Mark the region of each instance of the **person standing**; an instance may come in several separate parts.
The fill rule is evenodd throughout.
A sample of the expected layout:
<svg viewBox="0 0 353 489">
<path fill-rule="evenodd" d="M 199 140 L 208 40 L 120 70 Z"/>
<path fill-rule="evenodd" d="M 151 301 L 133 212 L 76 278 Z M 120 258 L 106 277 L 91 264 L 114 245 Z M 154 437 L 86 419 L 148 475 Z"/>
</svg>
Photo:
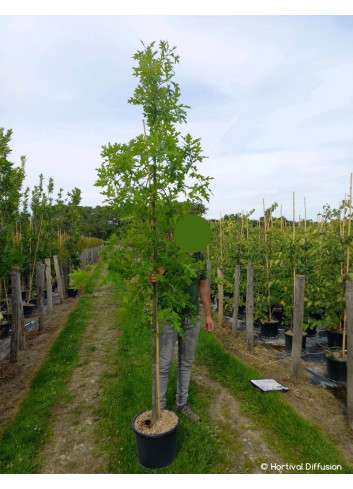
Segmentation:
<svg viewBox="0 0 353 489">
<path fill-rule="evenodd" d="M 171 326 L 171 321 L 166 321 L 161 332 L 159 340 L 159 355 L 160 395 L 161 409 L 165 409 L 166 401 L 166 394 L 168 383 L 170 369 L 173 359 L 176 341 L 178 341 L 177 387 L 175 410 L 194 422 L 199 422 L 200 418 L 192 409 L 188 401 L 188 395 L 191 372 L 200 330 L 199 305 L 199 299 L 201 300 L 206 316 L 204 328 L 208 332 L 214 331 L 214 323 L 211 315 L 210 296 L 210 292 L 205 269 L 200 274 L 192 280 L 186 291 L 190 298 L 193 309 L 191 314 L 191 310 L 186 308 L 181 312 L 183 337 Z M 165 271 L 160 269 L 156 272 L 151 272 L 149 278 L 151 283 L 157 283 L 156 273 L 164 275 Z M 201 252 L 191 254 L 194 259 L 199 262 L 205 262 L 205 255 Z M 197 317 L 196 325 L 193 324 L 190 315 Z"/>
</svg>

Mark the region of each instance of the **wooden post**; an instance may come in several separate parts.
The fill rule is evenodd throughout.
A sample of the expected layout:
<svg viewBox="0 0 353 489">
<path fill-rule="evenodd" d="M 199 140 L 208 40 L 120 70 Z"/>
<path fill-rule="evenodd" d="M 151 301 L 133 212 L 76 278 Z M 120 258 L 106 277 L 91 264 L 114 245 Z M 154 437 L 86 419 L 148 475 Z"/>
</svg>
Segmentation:
<svg viewBox="0 0 353 489">
<path fill-rule="evenodd" d="M 248 264 L 247 269 L 247 283 L 246 306 L 246 332 L 247 342 L 248 348 L 251 353 L 253 352 L 254 340 L 254 336 L 253 332 L 254 326 L 254 267 L 252 264 Z"/>
<path fill-rule="evenodd" d="M 44 313 L 44 291 L 45 269 L 45 265 L 40 262 L 36 262 L 36 269 L 37 291 L 37 307 L 38 313 L 39 331 L 41 331 L 44 327 L 45 314 Z"/>
<path fill-rule="evenodd" d="M 295 280 L 295 297 L 293 317 L 293 330 L 292 351 L 291 355 L 292 359 L 292 377 L 295 382 L 299 380 L 301 376 L 301 358 L 302 346 L 303 328 L 304 306 L 305 277 L 304 275 L 296 275 Z"/>
<path fill-rule="evenodd" d="M 207 278 L 207 282 L 210 290 L 211 288 L 211 262 L 209 261 L 206 262 Z"/>
<path fill-rule="evenodd" d="M 20 338 L 21 323 L 23 312 L 21 289 L 20 276 L 18 267 L 13 267 L 12 270 L 11 284 L 12 300 L 12 332 L 11 336 L 10 357 L 10 363 L 17 363 L 18 357 Z M 21 305 L 22 307 L 22 315 L 21 312 Z"/>
<path fill-rule="evenodd" d="M 223 287 L 223 283 L 219 283 L 218 286 L 218 323 L 219 327 L 223 327 L 223 312 L 224 298 Z M 224 279 L 223 278 L 223 270 L 220 266 L 217 270 L 217 275 L 220 280 Z"/>
<path fill-rule="evenodd" d="M 26 349 L 26 340 L 25 323 L 23 307 L 22 293 L 21 290 L 21 280 L 20 273 L 18 273 L 19 276 L 17 280 L 18 280 L 18 285 L 17 289 L 19 289 L 14 293 L 17 293 L 17 298 L 18 306 L 17 306 L 19 310 L 18 313 L 20 321 L 19 322 L 19 350 L 22 351 Z"/>
<path fill-rule="evenodd" d="M 58 289 L 59 297 L 59 302 L 62 303 L 64 302 L 64 298 L 62 281 L 61 277 L 59 264 L 57 255 L 56 254 L 53 258 L 54 260 L 54 264 L 56 277 Z"/>
<path fill-rule="evenodd" d="M 58 259 L 58 262 L 61 279 L 62 287 L 62 289 L 64 300 L 67 296 L 67 291 L 66 280 L 65 267 L 62 260 Z"/>
<path fill-rule="evenodd" d="M 50 258 L 46 258 L 45 261 L 45 272 L 46 280 L 47 300 L 47 314 L 49 315 L 53 313 L 52 289 L 51 265 L 51 262 Z"/>
<path fill-rule="evenodd" d="M 235 271 L 234 292 L 234 303 L 233 314 L 232 329 L 232 333 L 235 337 L 237 335 L 238 323 L 238 310 L 239 306 L 240 284 L 240 265 L 236 265 L 235 267 Z"/>
<path fill-rule="evenodd" d="M 347 339 L 347 419 L 349 427 L 353 430 L 353 282 L 346 282 L 346 317 Z"/>
</svg>

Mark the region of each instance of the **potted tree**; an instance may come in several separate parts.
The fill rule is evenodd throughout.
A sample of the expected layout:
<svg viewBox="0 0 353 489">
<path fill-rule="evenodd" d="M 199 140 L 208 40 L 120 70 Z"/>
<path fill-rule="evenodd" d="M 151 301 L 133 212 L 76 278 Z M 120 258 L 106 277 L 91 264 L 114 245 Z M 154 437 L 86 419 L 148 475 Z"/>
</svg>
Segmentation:
<svg viewBox="0 0 353 489">
<path fill-rule="evenodd" d="M 280 303 L 279 294 L 281 287 L 281 281 L 277 275 L 276 270 L 277 261 L 276 259 L 278 242 L 278 233 L 276 229 L 270 226 L 272 212 L 276 209 L 277 205 L 275 202 L 270 208 L 265 210 L 265 204 L 263 204 L 264 209 L 263 226 L 263 240 L 260 241 L 255 251 L 257 258 L 261 260 L 264 257 L 265 262 L 255 268 L 255 273 L 258 279 L 255 283 L 257 282 L 259 287 L 255 294 L 255 320 L 260 322 L 260 326 L 261 336 L 267 338 L 273 338 L 278 336 L 278 332 L 279 320 L 272 318 L 272 311 L 274 306 Z"/>
<path fill-rule="evenodd" d="M 353 275 L 350 271 L 350 246 L 352 241 L 351 232 L 352 191 L 352 173 L 350 179 L 350 194 L 349 201 L 343 201 L 342 206 L 339 213 L 341 218 L 341 209 L 344 213 L 344 217 L 336 220 L 335 225 L 339 223 L 340 227 L 339 237 L 341 246 L 338 248 L 342 250 L 341 258 L 340 273 L 339 279 L 335 281 L 337 292 L 333 291 L 331 297 L 335 299 L 334 303 L 337 308 L 333 310 L 336 312 L 335 322 L 341 334 L 336 346 L 328 350 L 326 355 L 328 376 L 334 380 L 343 382 L 347 380 L 346 340 L 346 312 L 344 300 L 345 298 L 345 281 L 353 279 Z M 348 208 L 347 228 L 345 216 Z"/>
<path fill-rule="evenodd" d="M 179 86 L 174 80 L 174 69 L 179 60 L 174 48 L 170 48 L 168 42 L 161 41 L 157 47 L 153 43 L 136 52 L 133 58 L 138 65 L 132 70 L 139 82 L 129 103 L 142 106 L 145 132 L 126 143 L 113 143 L 103 147 L 102 155 L 104 161 L 99 171 L 97 185 L 104 188 L 103 193 L 114 206 L 119 209 L 119 218 L 122 223 L 119 230 L 120 249 L 115 251 L 119 257 L 117 266 L 122 276 L 129 281 L 134 293 L 134 307 L 139 313 L 136 319 L 143 325 L 152 325 L 152 409 L 137 416 L 131 423 L 136 436 L 139 464 L 148 469 L 160 469 L 172 463 L 176 454 L 176 430 L 179 422 L 177 416 L 170 411 L 160 409 L 159 388 L 159 351 L 158 347 L 159 325 L 171 317 L 173 327 L 179 331 L 181 322 L 178 312 L 182 310 L 188 300 L 183 286 L 196 272 L 196 265 L 190 256 L 178 248 L 173 240 L 167 239 L 179 217 L 189 214 L 191 202 L 200 203 L 209 197 L 209 178 L 199 174 L 197 164 L 203 161 L 200 140 L 191 138 L 190 134 L 183 135 L 176 128 L 186 120 L 186 106 L 179 103 L 180 91 Z M 158 275 L 158 283 L 149 284 L 149 272 L 161 269 L 167 270 L 166 275 Z M 187 200 L 180 204 L 182 196 Z"/>
</svg>

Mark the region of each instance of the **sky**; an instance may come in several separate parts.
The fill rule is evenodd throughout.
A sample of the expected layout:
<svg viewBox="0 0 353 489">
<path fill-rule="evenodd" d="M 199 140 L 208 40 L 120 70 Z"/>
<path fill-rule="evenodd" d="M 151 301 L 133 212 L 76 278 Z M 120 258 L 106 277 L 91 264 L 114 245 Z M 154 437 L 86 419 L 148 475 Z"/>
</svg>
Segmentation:
<svg viewBox="0 0 353 489">
<path fill-rule="evenodd" d="M 127 103 L 138 81 L 132 76 L 133 54 L 144 44 L 165 39 L 176 49 L 180 59 L 175 78 L 181 88 L 181 102 L 191 106 L 183 131 L 201 139 L 202 150 L 207 159 L 199 168 L 202 174 L 214 177 L 206 218 L 217 218 L 221 215 L 255 210 L 253 217 L 261 216 L 264 199 L 266 208 L 275 202 L 279 204 L 275 216 L 292 217 L 293 191 L 295 195 L 296 219 L 304 217 L 304 197 L 308 219 L 315 219 L 326 203 L 336 208 L 349 192 L 350 174 L 353 170 L 353 15 L 199 15 L 155 15 L 26 15 L 6 13 L 0 16 L 0 127 L 13 130 L 10 160 L 19 165 L 21 154 L 27 157 L 25 185 L 36 185 L 40 173 L 53 178 L 57 190 L 61 187 L 68 191 L 75 187 L 82 189 L 82 205 L 102 205 L 104 199 L 95 183 L 102 162 L 101 149 L 109 142 L 127 142 L 143 132 L 141 109 Z"/>
</svg>

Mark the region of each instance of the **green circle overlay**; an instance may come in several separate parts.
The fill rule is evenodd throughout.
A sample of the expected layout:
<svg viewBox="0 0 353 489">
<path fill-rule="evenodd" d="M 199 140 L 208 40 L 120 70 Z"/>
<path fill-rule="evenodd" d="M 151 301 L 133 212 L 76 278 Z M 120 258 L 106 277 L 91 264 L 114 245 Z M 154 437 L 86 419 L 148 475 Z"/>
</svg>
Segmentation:
<svg viewBox="0 0 353 489">
<path fill-rule="evenodd" d="M 174 233 L 174 239 L 177 245 L 183 250 L 187 252 L 194 253 L 205 249 L 211 240 L 211 229 L 206 219 L 196 215 L 188 215 L 183 217 L 176 223 Z"/>
</svg>

